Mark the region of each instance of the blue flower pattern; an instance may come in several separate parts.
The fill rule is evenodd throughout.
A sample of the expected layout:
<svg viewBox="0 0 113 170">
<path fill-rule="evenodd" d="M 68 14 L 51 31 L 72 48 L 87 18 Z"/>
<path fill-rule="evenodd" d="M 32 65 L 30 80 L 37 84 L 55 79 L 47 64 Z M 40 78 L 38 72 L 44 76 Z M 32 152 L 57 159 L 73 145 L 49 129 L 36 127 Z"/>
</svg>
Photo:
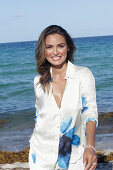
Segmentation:
<svg viewBox="0 0 113 170">
<path fill-rule="evenodd" d="M 86 123 L 90 121 L 94 121 L 97 125 L 97 120 L 96 122 L 95 118 L 88 118 L 86 122 Z"/>
<path fill-rule="evenodd" d="M 89 108 L 85 105 L 87 104 L 86 97 L 82 97 L 82 110 L 81 111 L 82 113 L 88 109 Z"/>
<path fill-rule="evenodd" d="M 70 157 L 72 148 L 72 144 L 76 146 L 78 146 L 80 144 L 80 140 L 79 136 L 78 136 L 73 133 L 77 132 L 77 126 L 75 126 L 69 130 L 70 127 L 72 122 L 72 118 L 71 116 L 69 117 L 64 121 L 62 121 L 60 130 L 62 134 L 63 133 L 64 133 L 63 135 L 60 139 L 59 145 L 59 149 L 58 160 L 57 159 L 59 167 L 63 169 L 67 169 L 69 164 Z"/>
<path fill-rule="evenodd" d="M 35 119 L 34 117 L 34 120 L 36 124 L 37 122 L 37 117 L 39 116 L 38 109 L 36 109 Z"/>
<path fill-rule="evenodd" d="M 78 135 L 74 135 L 73 137 L 72 144 L 76 145 L 74 146 L 79 146 L 80 142 L 80 137 Z"/>
<path fill-rule="evenodd" d="M 32 158 L 34 165 L 36 162 L 36 154 L 34 153 L 32 153 Z"/>
<path fill-rule="evenodd" d="M 69 117 L 67 120 L 62 122 L 60 126 L 60 130 L 63 134 L 64 133 L 68 130 L 70 126 L 72 121 L 72 117 Z"/>
<path fill-rule="evenodd" d="M 53 80 L 53 76 L 51 74 L 51 79 L 50 81 L 52 84 Z"/>
</svg>

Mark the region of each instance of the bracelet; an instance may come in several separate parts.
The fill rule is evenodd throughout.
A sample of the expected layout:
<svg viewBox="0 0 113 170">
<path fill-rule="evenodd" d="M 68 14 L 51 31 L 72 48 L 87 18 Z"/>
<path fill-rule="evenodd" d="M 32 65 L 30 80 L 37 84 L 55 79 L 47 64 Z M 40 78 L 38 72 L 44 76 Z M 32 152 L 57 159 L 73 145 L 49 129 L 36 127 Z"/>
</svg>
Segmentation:
<svg viewBox="0 0 113 170">
<path fill-rule="evenodd" d="M 84 147 L 87 148 L 88 147 L 93 149 L 96 154 L 96 150 L 95 147 L 91 146 L 92 145 L 88 145 Z"/>
</svg>

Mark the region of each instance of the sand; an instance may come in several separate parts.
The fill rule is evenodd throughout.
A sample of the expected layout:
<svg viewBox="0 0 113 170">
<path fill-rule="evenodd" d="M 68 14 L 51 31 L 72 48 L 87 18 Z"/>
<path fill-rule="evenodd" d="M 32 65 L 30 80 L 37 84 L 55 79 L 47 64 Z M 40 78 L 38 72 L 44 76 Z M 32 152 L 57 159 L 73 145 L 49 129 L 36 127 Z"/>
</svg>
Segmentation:
<svg viewBox="0 0 113 170">
<path fill-rule="evenodd" d="M 16 163 L 10 164 L 0 164 L 0 170 L 29 170 L 29 163 L 27 162 L 28 163 L 17 162 Z"/>
<path fill-rule="evenodd" d="M 17 152 L 1 151 L 0 152 L 0 170 L 29 170 L 28 156 L 29 152 L 29 147 L 25 148 L 23 151 Z M 110 150 L 100 151 L 102 150 L 98 151 L 97 150 L 96 156 L 97 154 L 98 161 L 98 165 L 96 169 L 97 170 L 112 170 L 113 164 L 113 151 L 108 151 Z"/>
<path fill-rule="evenodd" d="M 15 152 L 5 151 L 0 150 L 0 170 L 29 170 L 28 156 L 29 152 L 29 147 L 28 147 L 23 150 L 19 152 Z M 113 150 L 109 149 L 111 150 L 106 149 L 106 150 L 102 151 L 104 150 L 97 150 L 97 152 L 98 164 L 96 170 L 112 170 L 113 168 Z M 113 119 L 113 112 L 111 112 L 109 113 L 99 115 L 99 123 L 103 122 L 109 119 L 111 124 L 113 120 L 112 117 Z M 6 122 L 1 122 L 1 124 L 4 123 Z M 108 125 L 108 122 L 107 123 Z M 106 147 L 107 149 L 107 146 Z"/>
</svg>

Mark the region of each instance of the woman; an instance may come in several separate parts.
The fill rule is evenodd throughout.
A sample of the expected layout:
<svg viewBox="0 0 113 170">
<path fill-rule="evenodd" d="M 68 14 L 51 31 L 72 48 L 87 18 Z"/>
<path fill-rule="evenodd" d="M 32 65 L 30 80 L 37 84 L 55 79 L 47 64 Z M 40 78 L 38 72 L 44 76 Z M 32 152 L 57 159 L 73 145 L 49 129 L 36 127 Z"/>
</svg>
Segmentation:
<svg viewBox="0 0 113 170">
<path fill-rule="evenodd" d="M 96 168 L 97 162 L 95 151 L 95 135 L 96 127 L 98 123 L 98 118 L 96 100 L 95 85 L 95 81 L 93 76 L 91 72 L 88 68 L 72 64 L 71 61 L 73 61 L 73 54 L 76 49 L 72 40 L 68 33 L 62 27 L 55 25 L 51 25 L 44 30 L 41 34 L 38 41 L 37 46 L 35 53 L 37 64 L 37 71 L 39 74 L 35 77 L 34 82 L 34 88 L 36 96 L 36 116 L 35 120 L 36 122 L 34 130 L 30 140 L 29 165 L 31 170 L 59 170 L 63 169 L 72 170 L 83 170 L 85 167 L 85 170 L 92 170 Z"/>
</svg>

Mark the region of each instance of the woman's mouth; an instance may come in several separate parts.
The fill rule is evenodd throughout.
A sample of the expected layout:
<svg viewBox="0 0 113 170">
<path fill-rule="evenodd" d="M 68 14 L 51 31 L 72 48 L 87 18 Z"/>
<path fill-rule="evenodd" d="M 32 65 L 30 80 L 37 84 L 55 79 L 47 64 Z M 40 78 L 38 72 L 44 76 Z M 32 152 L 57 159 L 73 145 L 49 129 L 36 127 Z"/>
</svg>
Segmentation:
<svg viewBox="0 0 113 170">
<path fill-rule="evenodd" d="M 61 56 L 53 56 L 55 57 L 51 57 L 53 61 L 57 61 L 61 59 Z"/>
</svg>

